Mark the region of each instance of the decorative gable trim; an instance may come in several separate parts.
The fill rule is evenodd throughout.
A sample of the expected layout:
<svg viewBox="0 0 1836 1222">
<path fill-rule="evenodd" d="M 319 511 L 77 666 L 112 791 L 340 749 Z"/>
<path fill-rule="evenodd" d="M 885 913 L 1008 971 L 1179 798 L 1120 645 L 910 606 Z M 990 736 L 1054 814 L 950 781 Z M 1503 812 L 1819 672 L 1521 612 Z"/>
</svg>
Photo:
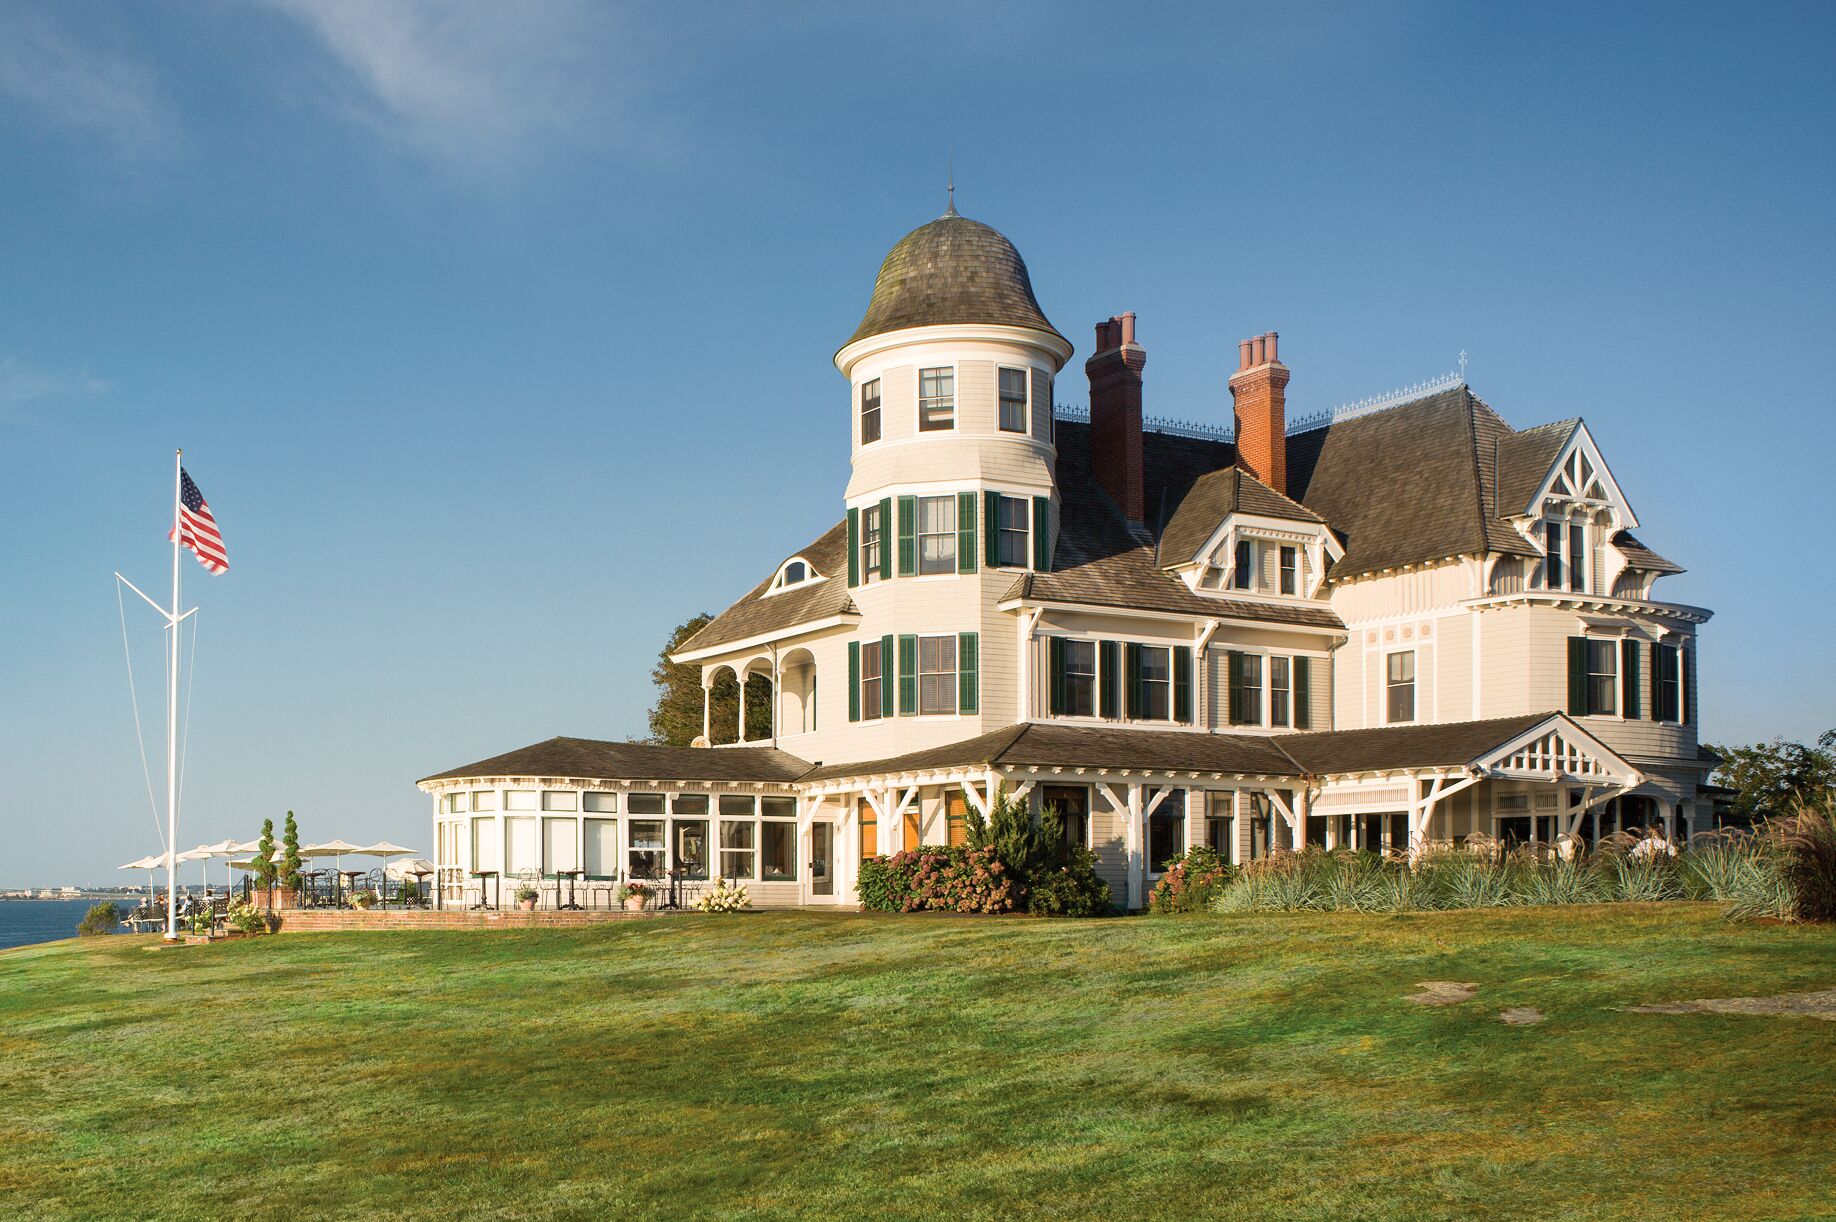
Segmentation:
<svg viewBox="0 0 1836 1222">
<path fill-rule="evenodd" d="M 1637 528 L 1639 522 L 1628 500 L 1612 475 L 1600 450 L 1583 421 L 1577 421 L 1573 432 L 1546 473 L 1527 505 L 1518 508 L 1516 512 L 1529 518 L 1542 517 L 1546 500 L 1554 495 L 1578 501 L 1603 501 L 1618 510 L 1621 529 Z"/>
<path fill-rule="evenodd" d="M 1644 776 L 1625 759 L 1564 714 L 1557 714 L 1527 729 L 1473 761 L 1472 766 L 1491 778 L 1535 781 L 1580 783 L 1629 789 L 1641 783 Z"/>
</svg>

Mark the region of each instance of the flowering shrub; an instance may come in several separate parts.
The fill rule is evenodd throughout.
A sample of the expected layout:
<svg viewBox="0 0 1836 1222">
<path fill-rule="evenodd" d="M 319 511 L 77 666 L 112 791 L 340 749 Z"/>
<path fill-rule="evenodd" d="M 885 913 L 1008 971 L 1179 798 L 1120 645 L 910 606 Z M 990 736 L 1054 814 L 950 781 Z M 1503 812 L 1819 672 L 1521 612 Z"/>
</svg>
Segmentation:
<svg viewBox="0 0 1836 1222">
<path fill-rule="evenodd" d="M 747 888 L 742 883 L 730 883 L 723 878 L 716 877 L 711 888 L 694 903 L 696 910 L 706 913 L 734 913 L 749 908 L 751 904 Z"/>
<path fill-rule="evenodd" d="M 229 926 L 246 934 L 264 934 L 271 931 L 270 914 L 260 906 L 238 899 L 229 906 L 227 913 L 227 922 Z"/>
<path fill-rule="evenodd" d="M 1194 847 L 1165 866 L 1150 898 L 1151 909 L 1158 914 L 1206 911 L 1213 898 L 1233 879 L 1234 871 L 1215 851 L 1207 847 Z"/>
<path fill-rule="evenodd" d="M 972 849 L 959 847 L 923 846 L 884 857 L 867 859 L 862 865 L 857 889 L 864 907 L 884 911 L 938 910 L 971 913 L 999 913 L 1019 910 L 1025 890 L 991 847 Z"/>
</svg>

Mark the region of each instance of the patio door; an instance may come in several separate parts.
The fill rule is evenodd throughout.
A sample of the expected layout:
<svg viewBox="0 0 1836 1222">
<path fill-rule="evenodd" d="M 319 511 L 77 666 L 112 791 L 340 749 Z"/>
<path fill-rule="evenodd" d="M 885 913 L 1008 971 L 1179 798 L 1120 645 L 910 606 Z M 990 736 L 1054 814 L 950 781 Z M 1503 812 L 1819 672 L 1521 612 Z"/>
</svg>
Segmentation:
<svg viewBox="0 0 1836 1222">
<path fill-rule="evenodd" d="M 807 882 L 809 902 L 831 903 L 836 901 L 835 878 L 835 828 L 832 822 L 824 820 L 813 820 L 809 826 L 808 841 L 809 853 Z"/>
</svg>

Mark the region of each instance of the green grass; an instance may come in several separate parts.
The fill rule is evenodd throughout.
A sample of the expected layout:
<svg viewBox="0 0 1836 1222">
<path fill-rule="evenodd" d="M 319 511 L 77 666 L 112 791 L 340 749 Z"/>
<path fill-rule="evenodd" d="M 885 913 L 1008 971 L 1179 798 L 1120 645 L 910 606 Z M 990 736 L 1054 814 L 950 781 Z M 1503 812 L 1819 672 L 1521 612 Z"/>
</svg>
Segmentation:
<svg viewBox="0 0 1836 1222">
<path fill-rule="evenodd" d="M 1731 925 L 1708 905 L 1672 904 L 1377 916 L 1300 914 L 1066 921 L 797 914 L 680 918 L 576 930 L 289 935 L 186 950 L 152 951 L 146 939 L 92 939 L 0 954 L 0 1216 L 927 1217 L 1058 1216 L 1355 1219 L 1836 1217 L 1836 1024 L 1807 1018 L 1626 1014 L 1615 1006 L 1836 986 L 1836 928 Z M 1430 978 L 1479 982 L 1478 1001 L 1431 1010 L 1401 1000 Z M 1544 1025 L 1512 1029 L 1495 1019 L 1504 1006 L 1539 1007 Z"/>
</svg>

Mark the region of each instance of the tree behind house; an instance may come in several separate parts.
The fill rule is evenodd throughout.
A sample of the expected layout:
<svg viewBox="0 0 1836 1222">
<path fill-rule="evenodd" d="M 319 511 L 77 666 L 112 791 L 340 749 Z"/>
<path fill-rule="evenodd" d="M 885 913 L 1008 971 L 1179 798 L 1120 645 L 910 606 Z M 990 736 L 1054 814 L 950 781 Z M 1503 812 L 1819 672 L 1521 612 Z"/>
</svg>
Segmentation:
<svg viewBox="0 0 1836 1222">
<path fill-rule="evenodd" d="M 688 747 L 703 731 L 703 701 L 700 665 L 693 663 L 674 663 L 669 657 L 714 618 L 702 612 L 677 627 L 671 635 L 651 673 L 658 695 L 649 715 L 650 744 Z M 723 671 L 713 688 L 709 705 L 711 736 L 715 743 L 731 743 L 737 739 L 739 686 L 729 672 Z M 769 682 L 756 677 L 747 686 L 747 728 L 749 741 L 771 738 L 771 699 Z"/>
</svg>

